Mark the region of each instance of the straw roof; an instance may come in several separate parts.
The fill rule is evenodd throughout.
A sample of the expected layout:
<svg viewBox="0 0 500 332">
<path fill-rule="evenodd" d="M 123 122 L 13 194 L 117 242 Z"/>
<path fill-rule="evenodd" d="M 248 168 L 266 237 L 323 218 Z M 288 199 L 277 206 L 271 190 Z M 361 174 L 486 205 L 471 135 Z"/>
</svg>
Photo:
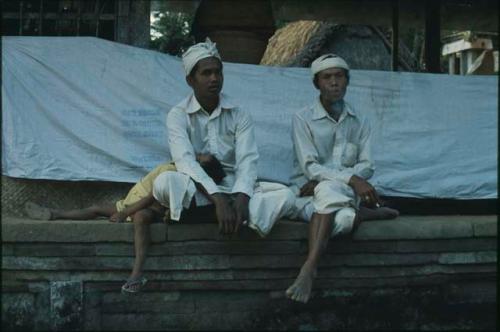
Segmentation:
<svg viewBox="0 0 500 332">
<path fill-rule="evenodd" d="M 284 27 L 277 30 L 274 35 L 270 38 L 265 52 L 261 60 L 261 65 L 267 65 L 286 66 L 290 64 L 290 60 L 294 59 L 298 53 L 302 51 L 308 42 L 317 32 L 321 25 L 321 22 L 315 21 L 297 21 L 288 24 Z"/>
<path fill-rule="evenodd" d="M 285 66 L 308 67 L 315 58 L 324 53 L 331 52 L 338 54 L 346 59 L 353 69 L 390 70 L 391 57 L 390 52 L 391 45 L 384 33 L 375 27 L 363 25 L 347 25 L 316 21 L 298 21 L 289 24 L 278 30 L 270 39 L 264 55 L 261 60 L 261 65 Z M 399 47 L 399 62 L 403 70 L 419 71 L 418 60 L 414 58 L 405 45 L 400 40 Z"/>
</svg>

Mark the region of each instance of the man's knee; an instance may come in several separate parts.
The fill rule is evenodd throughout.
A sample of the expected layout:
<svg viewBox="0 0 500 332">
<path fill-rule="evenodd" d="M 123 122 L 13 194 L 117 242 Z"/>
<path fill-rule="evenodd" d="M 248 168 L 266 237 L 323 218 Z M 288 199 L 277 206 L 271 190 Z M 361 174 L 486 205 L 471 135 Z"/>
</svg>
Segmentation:
<svg viewBox="0 0 500 332">
<path fill-rule="evenodd" d="M 176 171 L 166 171 L 159 174 L 156 178 L 153 183 L 153 195 L 162 205 L 168 206 L 169 199 L 169 195 L 171 191 L 171 186 L 180 181 L 184 180 L 187 175 L 180 173 Z"/>
<path fill-rule="evenodd" d="M 341 235 L 349 234 L 353 229 L 356 216 L 356 212 L 353 208 L 347 207 L 348 208 L 343 208 L 337 211 L 334 217 L 334 227 L 332 231 L 332 235 Z"/>
<path fill-rule="evenodd" d="M 178 179 L 186 176 L 185 174 L 175 171 L 166 171 L 161 173 L 155 178 L 155 179 L 153 183 L 153 188 L 156 188 L 161 189 L 165 187 L 168 187 Z"/>
<path fill-rule="evenodd" d="M 258 193 L 252 198 L 251 203 L 253 205 L 257 208 L 261 203 L 267 204 L 271 204 L 275 209 L 279 209 L 280 213 L 287 212 L 284 214 L 288 215 L 291 213 L 295 206 L 296 197 L 292 190 L 285 186 L 283 188 L 263 193 Z"/>
<path fill-rule="evenodd" d="M 354 191 L 346 184 L 339 181 L 322 181 L 315 187 L 313 201 L 315 212 L 326 214 L 336 211 L 340 208 L 354 206 L 355 204 Z"/>
<path fill-rule="evenodd" d="M 332 191 L 333 192 L 343 192 L 348 189 L 350 189 L 350 187 L 346 184 L 342 182 L 335 180 L 325 180 L 318 183 L 314 190 L 314 195 L 315 197 L 319 196 L 320 197 L 326 195 L 330 195 Z"/>
</svg>

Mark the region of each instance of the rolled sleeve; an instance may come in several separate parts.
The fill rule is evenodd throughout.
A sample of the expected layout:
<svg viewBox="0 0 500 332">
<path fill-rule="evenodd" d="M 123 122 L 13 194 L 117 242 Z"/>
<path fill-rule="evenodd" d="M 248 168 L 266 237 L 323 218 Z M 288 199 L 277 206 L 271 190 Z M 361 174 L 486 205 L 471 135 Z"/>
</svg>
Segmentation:
<svg viewBox="0 0 500 332">
<path fill-rule="evenodd" d="M 196 160 L 196 156 L 188 134 L 188 116 L 184 110 L 179 108 L 174 108 L 167 114 L 167 121 L 168 141 L 172 158 L 178 171 L 187 175 L 194 181 L 202 185 L 209 194 L 213 194 L 220 191 L 218 187 L 213 180 L 206 173 Z"/>
<path fill-rule="evenodd" d="M 249 115 L 238 109 L 238 122 L 235 135 L 235 153 L 236 163 L 235 182 L 232 189 L 233 193 L 241 192 L 251 197 L 253 196 L 254 186 L 257 179 L 257 172 L 258 152 L 254 134 L 253 125 L 252 121 Z"/>
</svg>

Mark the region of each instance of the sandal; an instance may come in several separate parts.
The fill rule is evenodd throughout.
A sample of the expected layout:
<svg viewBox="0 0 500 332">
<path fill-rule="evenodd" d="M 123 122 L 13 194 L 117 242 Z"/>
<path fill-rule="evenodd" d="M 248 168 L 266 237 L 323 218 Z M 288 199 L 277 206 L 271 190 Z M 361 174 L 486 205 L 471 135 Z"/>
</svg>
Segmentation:
<svg viewBox="0 0 500 332">
<path fill-rule="evenodd" d="M 140 292 L 147 282 L 147 279 L 143 276 L 140 277 L 131 279 L 127 279 L 126 283 L 125 283 L 121 288 L 122 293 L 136 293 Z"/>
</svg>

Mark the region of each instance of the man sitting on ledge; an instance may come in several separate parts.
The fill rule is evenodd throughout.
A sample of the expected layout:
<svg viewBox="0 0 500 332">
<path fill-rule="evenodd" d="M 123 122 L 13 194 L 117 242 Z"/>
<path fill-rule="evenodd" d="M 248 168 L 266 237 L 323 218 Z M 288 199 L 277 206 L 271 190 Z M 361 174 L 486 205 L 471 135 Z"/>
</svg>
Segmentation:
<svg viewBox="0 0 500 332">
<path fill-rule="evenodd" d="M 305 303 L 309 300 L 320 254 L 326 247 L 330 236 L 350 233 L 360 220 L 381 219 L 390 219 L 398 216 L 398 211 L 382 206 L 375 188 L 366 180 L 374 174 L 370 156 L 370 130 L 367 122 L 343 99 L 349 82 L 349 67 L 343 59 L 333 54 L 326 54 L 313 61 L 311 68 L 314 86 L 321 92 L 314 104 L 295 114 L 293 121 L 294 166 L 291 188 L 297 196 L 293 217 L 309 222 L 309 253 L 296 280 L 286 291 L 286 295 L 293 300 Z M 359 208 L 361 202 L 367 206 Z"/>
<path fill-rule="evenodd" d="M 264 236 L 270 231 L 275 222 L 290 212 L 293 207 L 294 195 L 287 186 L 276 183 L 257 182 L 257 166 L 258 154 L 251 117 L 240 108 L 233 105 L 221 91 L 223 84 L 223 64 L 214 43 L 207 38 L 206 42 L 197 44 L 189 48 L 182 57 L 187 83 L 193 90 L 192 94 L 170 110 L 167 116 L 167 127 L 169 148 L 178 171 L 164 172 L 158 176 L 153 185 L 153 195 L 162 204 L 170 209 L 170 220 L 179 221 L 182 211 L 194 210 L 202 206 L 214 208 L 220 234 L 235 234 L 242 226 L 246 225 L 256 231 L 259 235 Z M 216 184 L 196 162 L 195 157 L 197 153 L 208 153 L 216 157 L 221 163 L 226 174 L 221 184 Z"/>
</svg>

